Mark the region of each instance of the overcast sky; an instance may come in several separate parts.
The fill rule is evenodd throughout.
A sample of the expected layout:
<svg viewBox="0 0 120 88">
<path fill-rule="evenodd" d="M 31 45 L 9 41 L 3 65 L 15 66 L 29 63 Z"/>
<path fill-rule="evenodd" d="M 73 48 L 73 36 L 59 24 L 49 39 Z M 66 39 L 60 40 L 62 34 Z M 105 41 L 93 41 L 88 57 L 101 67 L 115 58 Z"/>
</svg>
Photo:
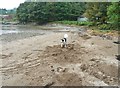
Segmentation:
<svg viewBox="0 0 120 88">
<path fill-rule="evenodd" d="M 0 8 L 4 8 L 9 9 L 17 8 L 19 5 L 19 4 L 24 2 L 26 0 L 0 0 Z M 118 0 L 100 0 L 103 1 L 120 1 Z M 68 1 L 85 1 L 83 0 L 67 0 Z M 95 1 L 93 0 L 87 0 L 90 1 Z M 45 0 L 48 1 L 52 1 L 50 0 Z M 43 0 L 39 0 L 37 1 L 41 1 Z M 64 1 L 66 1 L 64 0 L 62 0 Z M 99 0 L 95 0 L 97 1 Z M 54 1 L 55 0 L 53 0 L 53 1 Z M 59 0 L 59 1 L 60 1 L 61 0 Z"/>
<path fill-rule="evenodd" d="M 18 7 L 20 3 L 22 3 L 26 0 L 0 0 L 0 8 L 12 9 Z"/>
</svg>

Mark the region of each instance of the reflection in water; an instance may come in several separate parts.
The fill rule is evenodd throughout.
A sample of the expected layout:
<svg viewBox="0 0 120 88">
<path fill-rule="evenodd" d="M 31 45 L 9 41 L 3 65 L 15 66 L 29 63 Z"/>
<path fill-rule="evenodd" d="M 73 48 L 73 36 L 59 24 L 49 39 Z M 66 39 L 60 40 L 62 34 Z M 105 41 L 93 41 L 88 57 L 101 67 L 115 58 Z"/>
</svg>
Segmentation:
<svg viewBox="0 0 120 88">
<path fill-rule="evenodd" d="M 0 30 L 0 35 L 12 33 L 18 33 L 19 32 L 17 26 L 11 25 L 2 25 L 2 30 Z"/>
<path fill-rule="evenodd" d="M 19 26 L 11 25 L 3 25 L 2 28 L 2 30 L 0 30 L 0 35 L 7 34 L 11 34 L 11 33 L 15 34 L 16 33 L 26 33 L 24 32 L 29 33 L 40 33 L 44 31 L 42 30 L 36 30 L 36 28 L 32 26 L 27 27 L 29 26 L 26 26 L 22 25 L 24 26 L 18 25 Z"/>
<path fill-rule="evenodd" d="M 13 33 L 18 33 L 20 31 L 16 30 L 0 30 L 0 35 L 4 34 Z"/>
<path fill-rule="evenodd" d="M 37 26 L 33 26 L 19 25 L 3 25 L 2 28 L 2 30 L 0 30 L 0 35 L 14 33 L 14 34 L 17 33 L 26 33 L 24 32 L 29 33 L 48 33 L 53 31 L 51 30 L 40 30 L 42 29 L 35 27 Z"/>
<path fill-rule="evenodd" d="M 35 28 L 35 26 L 29 26 L 31 27 L 23 26 L 6 26 L 2 27 L 2 30 L 0 30 L 0 41 L 2 41 L 2 43 L 6 43 L 17 40 L 31 37 L 36 36 L 47 34 L 53 33 L 53 31 L 51 30 L 40 30 L 40 28 Z"/>
</svg>

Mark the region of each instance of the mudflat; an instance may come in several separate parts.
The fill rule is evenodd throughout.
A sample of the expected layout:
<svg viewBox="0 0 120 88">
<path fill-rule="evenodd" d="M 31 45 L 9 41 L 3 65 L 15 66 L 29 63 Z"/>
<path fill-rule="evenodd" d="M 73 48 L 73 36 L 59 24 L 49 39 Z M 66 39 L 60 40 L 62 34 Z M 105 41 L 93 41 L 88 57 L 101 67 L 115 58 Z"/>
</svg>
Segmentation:
<svg viewBox="0 0 120 88">
<path fill-rule="evenodd" d="M 17 40 L 4 44 L 4 46 L 1 42 L 1 59 L 2 63 L 0 67 L 2 79 L 2 86 L 44 86 L 50 84 L 52 85 L 50 86 L 103 86 L 118 85 L 118 62 L 120 62 L 116 59 L 116 55 L 118 55 L 118 44 L 113 43 L 114 40 L 104 39 L 98 36 L 93 36 L 86 32 L 82 33 L 84 32 L 79 33 L 79 31 L 75 31 L 69 30 L 69 29 L 73 29 L 73 27 L 69 27 L 67 31 L 63 31 L 61 27 L 62 32 L 55 32 L 45 35 L 39 35 L 22 39 Z M 60 45 L 60 39 L 64 37 L 63 36 L 66 32 L 68 35 L 68 44 L 66 48 L 61 48 Z"/>
</svg>

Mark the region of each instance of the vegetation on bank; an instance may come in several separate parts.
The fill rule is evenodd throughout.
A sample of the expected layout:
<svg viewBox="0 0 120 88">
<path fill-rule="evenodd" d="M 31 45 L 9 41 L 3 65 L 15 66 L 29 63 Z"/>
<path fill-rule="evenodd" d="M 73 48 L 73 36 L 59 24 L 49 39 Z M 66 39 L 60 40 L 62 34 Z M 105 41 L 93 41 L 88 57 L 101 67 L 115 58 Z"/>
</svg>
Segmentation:
<svg viewBox="0 0 120 88">
<path fill-rule="evenodd" d="M 80 16 L 85 12 L 85 3 L 83 2 L 79 3 L 73 2 L 24 2 L 26 3 L 22 3 L 17 9 L 17 14 L 18 20 L 22 23 L 36 22 L 38 24 L 43 24 L 48 22 L 59 21 L 65 20 L 69 20 L 73 21 L 78 19 L 76 18 Z"/>
<path fill-rule="evenodd" d="M 93 22 L 85 21 L 80 21 L 82 22 L 78 21 L 56 21 L 56 23 L 66 24 L 71 25 L 86 26 L 93 26 Z"/>
<path fill-rule="evenodd" d="M 17 9 L 17 10 L 16 14 L 18 19 L 20 23 L 29 23 L 34 22 L 32 23 L 42 24 L 50 22 L 56 22 L 64 24 L 74 25 L 85 26 L 90 26 L 88 27 L 94 26 L 98 28 L 96 29 L 105 30 L 119 30 L 118 25 L 120 25 L 119 20 L 120 16 L 119 11 L 120 9 L 119 2 L 86 2 L 38 2 L 24 2 L 26 3 L 22 3 Z M 90 21 L 82 22 L 77 21 L 78 17 L 87 17 L 89 20 Z"/>
<path fill-rule="evenodd" d="M 16 8 L 8 10 L 6 9 L 0 9 L 0 15 L 9 15 L 16 14 Z"/>
<path fill-rule="evenodd" d="M 101 3 L 96 2 L 94 3 L 87 3 L 86 10 L 84 14 L 89 20 L 89 21 L 80 22 L 76 21 L 58 21 L 59 23 L 73 25 L 84 26 L 88 26 L 95 29 L 99 29 L 100 31 L 98 32 L 108 32 L 110 30 L 120 30 L 119 28 L 120 22 L 119 20 L 120 16 L 119 12 L 120 8 L 119 3 Z"/>
<path fill-rule="evenodd" d="M 108 28 L 110 24 L 104 24 L 96 26 L 95 26 L 93 22 L 86 21 L 82 22 L 74 21 L 57 21 L 53 23 L 56 23 L 68 25 L 75 26 L 82 26 L 88 28 L 88 26 L 90 30 L 90 34 L 94 35 L 98 35 L 107 34 L 113 36 L 118 36 L 119 34 L 118 35 L 118 30 L 115 29 L 117 28 L 111 29 L 113 28 Z"/>
<path fill-rule="evenodd" d="M 13 22 L 17 21 L 16 12 L 16 8 L 12 9 L 8 9 L 10 10 L 4 9 L 0 9 L 0 17 L 1 17 L 0 21 L 2 21 L 2 23 Z"/>
</svg>

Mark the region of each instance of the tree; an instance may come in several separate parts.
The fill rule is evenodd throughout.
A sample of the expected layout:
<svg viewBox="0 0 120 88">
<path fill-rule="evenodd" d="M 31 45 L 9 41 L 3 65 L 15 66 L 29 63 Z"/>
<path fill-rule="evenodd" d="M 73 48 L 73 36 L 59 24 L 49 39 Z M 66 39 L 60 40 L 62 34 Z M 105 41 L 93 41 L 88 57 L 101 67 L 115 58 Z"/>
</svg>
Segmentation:
<svg viewBox="0 0 120 88">
<path fill-rule="evenodd" d="M 22 23 L 26 23 L 28 20 L 28 11 L 27 6 L 30 4 L 27 2 L 20 4 L 19 8 L 17 8 L 17 12 L 16 13 L 18 20 Z"/>
<path fill-rule="evenodd" d="M 107 17 L 107 6 L 111 3 L 105 2 L 88 2 L 86 6 L 86 10 L 84 14 L 87 18 L 90 18 L 88 19 L 96 24 L 98 23 L 103 24 L 101 23 L 106 23 Z"/>
<path fill-rule="evenodd" d="M 7 14 L 7 10 L 5 9 L 0 9 L 0 14 L 5 15 Z"/>
<path fill-rule="evenodd" d="M 120 7 L 119 3 L 115 2 L 114 2 L 107 8 L 108 12 L 107 10 L 108 21 L 110 22 L 113 27 L 118 27 L 119 24 L 120 26 L 119 20 L 120 16 L 120 12 L 118 11 L 120 11 Z"/>
<path fill-rule="evenodd" d="M 76 20 L 77 18 L 78 17 L 84 13 L 85 9 L 85 3 L 81 2 L 82 3 L 70 2 L 24 2 L 26 3 L 22 3 L 17 9 L 17 16 L 19 21 L 22 22 L 28 23 L 29 22 L 35 22 L 39 24 L 46 23 L 52 21 L 67 20 Z"/>
</svg>

